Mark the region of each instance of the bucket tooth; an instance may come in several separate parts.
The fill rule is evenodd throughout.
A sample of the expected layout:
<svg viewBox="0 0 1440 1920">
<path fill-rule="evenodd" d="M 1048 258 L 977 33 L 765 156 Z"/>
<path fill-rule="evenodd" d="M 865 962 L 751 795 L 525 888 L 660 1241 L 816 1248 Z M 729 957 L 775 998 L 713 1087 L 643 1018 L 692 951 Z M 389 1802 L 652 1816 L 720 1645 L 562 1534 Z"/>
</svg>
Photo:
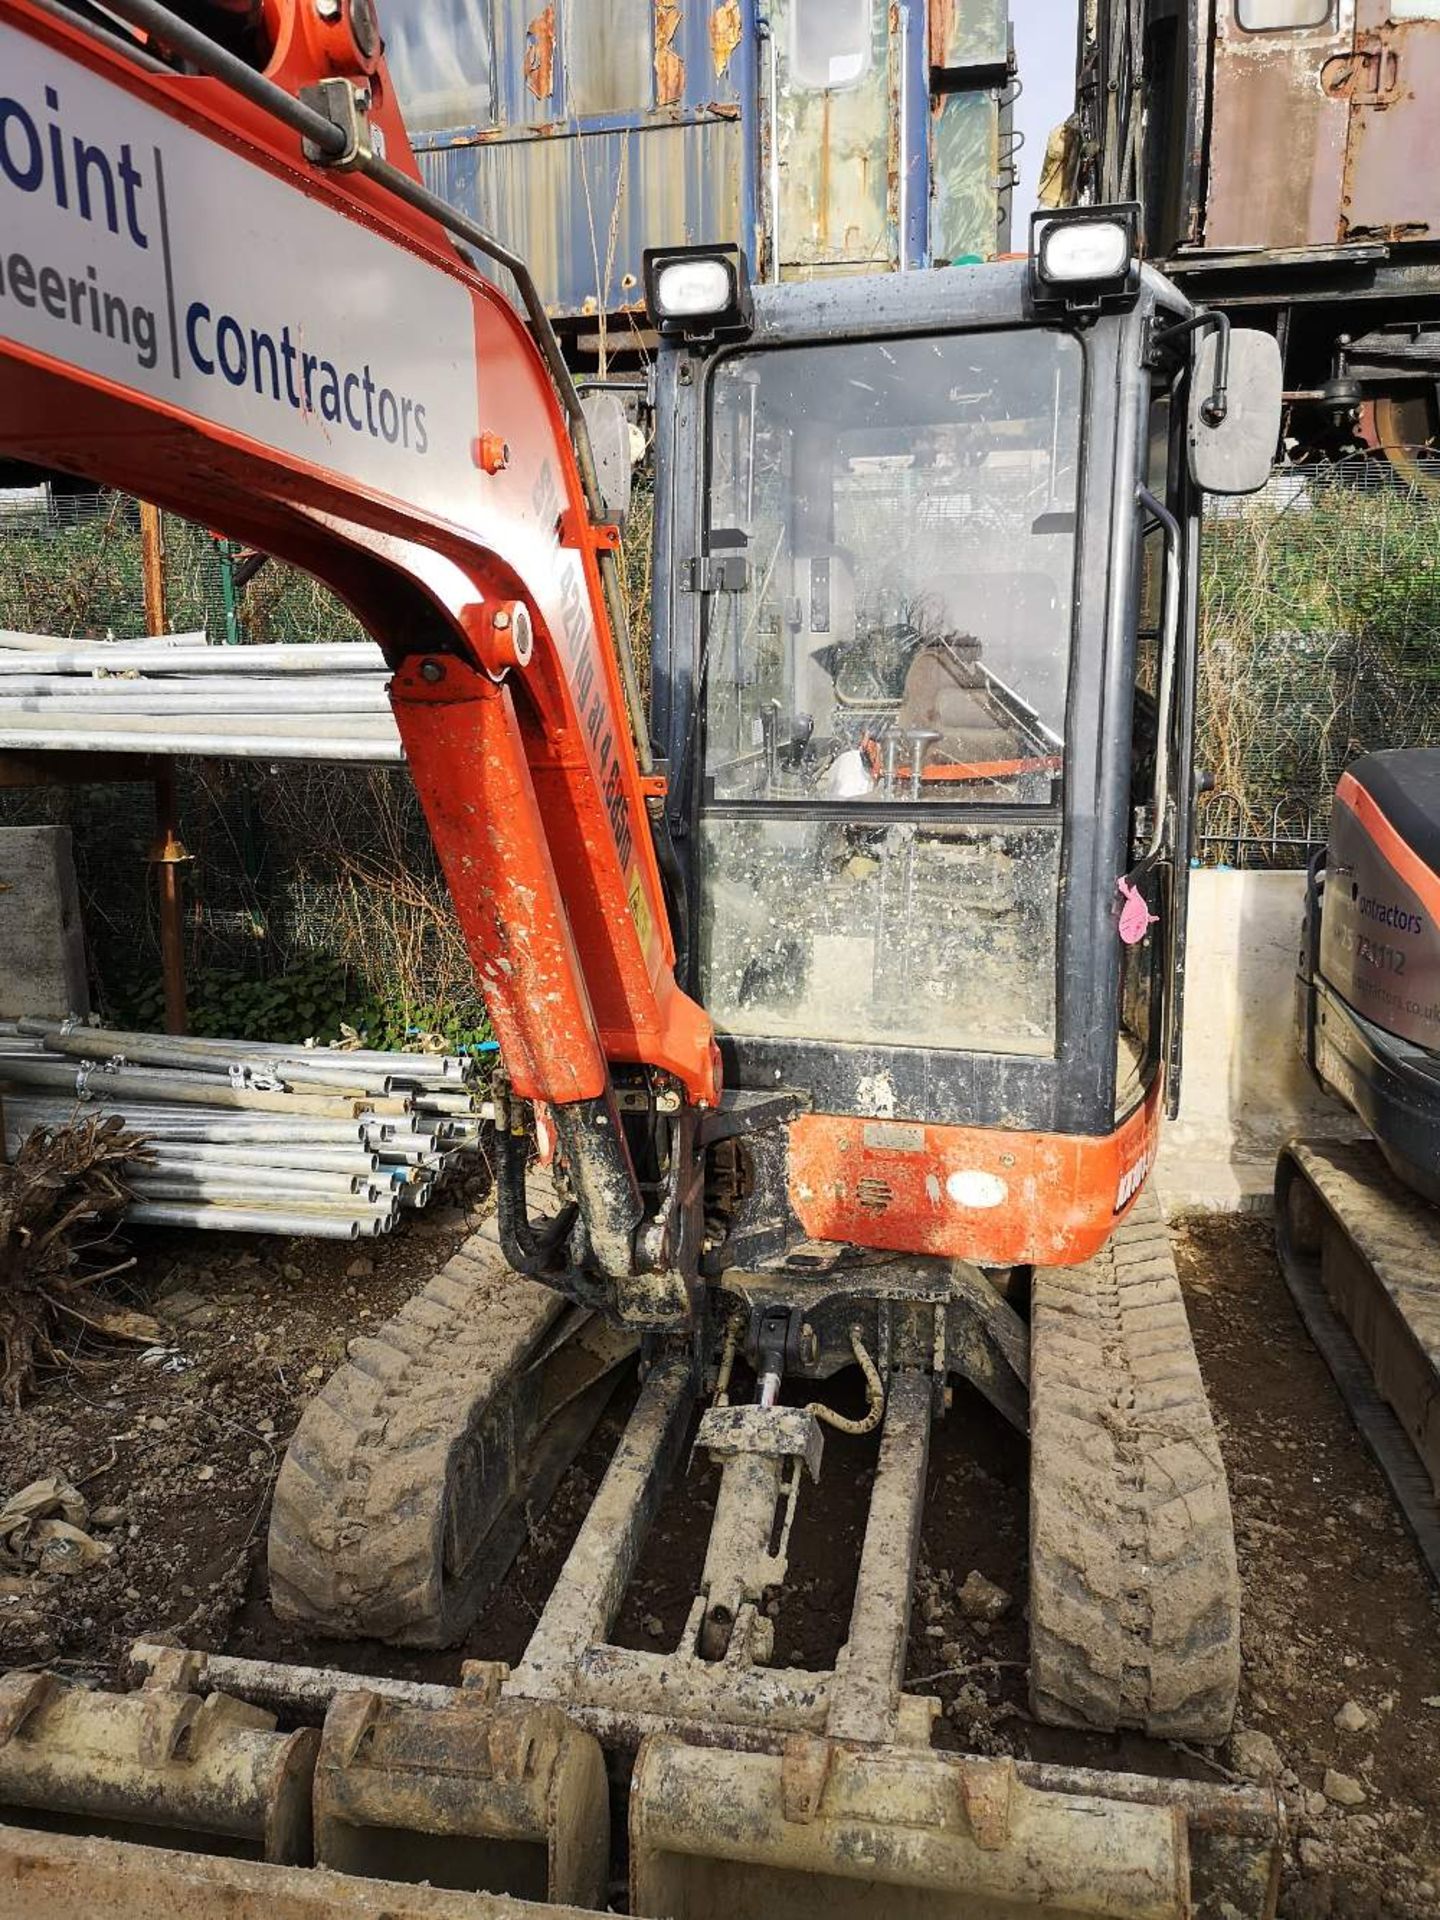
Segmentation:
<svg viewBox="0 0 1440 1920">
<path fill-rule="evenodd" d="M 1042 1910 L 1049 1920 L 1189 1920 L 1192 1911 L 1187 1821 L 1180 1808 L 1041 1791 L 1024 1783 L 1009 1759 L 973 1759 L 894 1747 L 861 1749 L 831 1745 L 828 1767 L 819 1768 L 812 1743 L 782 1756 L 703 1748 L 654 1734 L 640 1748 L 632 1786 L 630 1824 L 632 1913 L 681 1920 L 808 1920 L 868 1920 L 877 1913 L 904 1920 L 1008 1920 Z"/>
<path fill-rule="evenodd" d="M 214 1838 L 273 1864 L 307 1864 L 311 1853 L 311 1789 L 319 1736 L 312 1728 L 281 1734 L 274 1715 L 219 1693 L 204 1695 L 161 1685 L 124 1695 L 97 1692 L 45 1675 L 13 1674 L 0 1681 L 0 1817 L 21 1818 L 29 1811 Z"/>
<path fill-rule="evenodd" d="M 552 1707 L 494 1701 L 493 1687 L 478 1688 L 444 1708 L 415 1707 L 365 1691 L 338 1694 L 327 1713 L 314 1782 L 316 1864 L 349 1874 L 587 1907 L 604 1907 L 609 1850 L 608 1786 L 601 1746 Z"/>
</svg>

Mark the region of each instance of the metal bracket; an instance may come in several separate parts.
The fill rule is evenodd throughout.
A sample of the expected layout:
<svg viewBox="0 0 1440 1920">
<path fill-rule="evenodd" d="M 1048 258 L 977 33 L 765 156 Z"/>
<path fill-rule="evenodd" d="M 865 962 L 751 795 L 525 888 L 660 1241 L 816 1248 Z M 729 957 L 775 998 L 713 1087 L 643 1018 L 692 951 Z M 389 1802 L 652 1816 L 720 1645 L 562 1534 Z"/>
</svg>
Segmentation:
<svg viewBox="0 0 1440 1920">
<path fill-rule="evenodd" d="M 1014 1761 L 1008 1758 L 1001 1760 L 977 1760 L 967 1756 L 961 1761 L 958 1780 L 961 1801 L 976 1845 L 984 1852 L 995 1852 L 1004 1848 L 1010 1839 L 1011 1815 L 1017 1781 Z"/>
<path fill-rule="evenodd" d="M 781 1785 L 783 1818 L 789 1823 L 807 1825 L 814 1821 L 819 1811 L 834 1757 L 834 1749 L 830 1740 L 805 1733 L 787 1735 L 782 1750 Z"/>
<path fill-rule="evenodd" d="M 777 1459 L 799 1459 L 814 1482 L 819 1479 L 824 1439 L 816 1416 L 801 1408 L 766 1408 L 750 1405 L 744 1406 L 711 1407 L 702 1418 L 695 1441 L 695 1452 L 707 1451 L 714 1460 L 721 1462 L 743 1455 Z"/>
<path fill-rule="evenodd" d="M 371 99 L 368 89 L 342 77 L 329 77 L 299 91 L 300 100 L 335 125 L 345 137 L 346 145 L 338 154 L 331 155 L 307 136 L 301 136 L 304 155 L 312 164 L 338 171 L 362 169 L 373 163 L 376 157 L 376 142 L 368 117 Z"/>
<path fill-rule="evenodd" d="M 748 556 L 740 554 L 692 556 L 687 563 L 684 576 L 685 590 L 695 594 L 726 593 L 740 593 L 748 590 L 750 574 Z"/>
<path fill-rule="evenodd" d="M 0 1746 L 20 1732 L 26 1722 L 55 1692 L 57 1684 L 55 1677 L 47 1673 L 13 1672 L 0 1677 Z"/>
<path fill-rule="evenodd" d="M 1228 392 L 1231 324 L 1228 315 L 1217 310 L 1204 309 L 1182 320 L 1152 330 L 1148 344 L 1152 360 L 1170 343 L 1197 333 L 1213 330 L 1218 335 L 1213 390 L 1202 405 L 1202 415 L 1208 425 L 1218 427 L 1228 415 Z"/>
</svg>

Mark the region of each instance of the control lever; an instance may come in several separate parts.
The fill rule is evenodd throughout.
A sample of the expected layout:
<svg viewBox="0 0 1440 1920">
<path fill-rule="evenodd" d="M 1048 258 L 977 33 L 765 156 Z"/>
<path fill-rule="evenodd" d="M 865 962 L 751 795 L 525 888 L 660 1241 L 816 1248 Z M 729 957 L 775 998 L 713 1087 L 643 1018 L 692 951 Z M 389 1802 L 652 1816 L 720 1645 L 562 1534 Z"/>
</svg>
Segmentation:
<svg viewBox="0 0 1440 1920">
<path fill-rule="evenodd" d="M 913 728 L 907 730 L 905 736 L 910 748 L 910 799 L 918 801 L 921 796 L 924 764 L 930 750 L 942 737 L 938 730 Z"/>
<path fill-rule="evenodd" d="M 766 795 L 772 794 L 778 785 L 779 763 L 779 727 L 781 708 L 779 701 L 771 700 L 762 705 L 761 720 L 766 772 Z"/>
<path fill-rule="evenodd" d="M 772 699 L 761 708 L 761 721 L 766 767 L 767 792 L 772 792 L 778 784 L 783 758 L 791 768 L 798 765 L 814 733 L 814 718 L 805 713 L 792 716 L 783 739 L 781 728 L 782 704 Z"/>
<path fill-rule="evenodd" d="M 903 735 L 899 729 L 892 727 L 886 729 L 881 738 L 884 755 L 884 782 L 883 791 L 885 799 L 892 799 L 895 795 L 899 750 Z"/>
<path fill-rule="evenodd" d="M 901 961 L 901 977 L 902 993 L 908 992 L 913 977 L 918 824 L 911 822 L 906 829 L 906 865 L 904 891 L 904 939 Z M 935 729 L 913 728 L 906 731 L 910 754 L 910 799 L 917 802 L 921 799 L 924 765 L 928 753 L 942 736 Z"/>
</svg>

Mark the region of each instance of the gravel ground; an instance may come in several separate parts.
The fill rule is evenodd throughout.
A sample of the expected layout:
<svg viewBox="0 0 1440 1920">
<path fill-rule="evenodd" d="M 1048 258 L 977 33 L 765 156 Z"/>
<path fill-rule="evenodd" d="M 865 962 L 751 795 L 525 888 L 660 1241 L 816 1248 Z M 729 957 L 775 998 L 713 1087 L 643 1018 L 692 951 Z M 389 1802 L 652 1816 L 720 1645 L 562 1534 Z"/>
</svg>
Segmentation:
<svg viewBox="0 0 1440 1920">
<path fill-rule="evenodd" d="M 1039 1729 L 1025 1713 L 1025 1447 L 971 1395 L 936 1433 L 908 1678 L 943 1700 L 942 1744 L 1192 1777 L 1276 1777 L 1291 1818 L 1282 1912 L 1293 1920 L 1440 1914 L 1440 1615 L 1436 1593 L 1282 1288 L 1267 1227 L 1253 1220 L 1201 1220 L 1178 1228 L 1182 1278 L 1230 1472 L 1246 1599 L 1240 1730 L 1225 1748 L 1201 1754 L 1131 1737 L 1100 1739 Z M 263 1551 L 270 1487 L 299 1410 L 360 1329 L 388 1315 L 446 1259 L 477 1216 L 455 1206 L 362 1254 L 352 1247 L 156 1234 L 142 1252 L 141 1293 L 170 1330 L 167 1351 L 118 1356 L 103 1372 L 56 1378 L 3 1430 L 0 1499 L 42 1474 L 61 1473 L 83 1489 L 109 1556 L 85 1573 L 0 1576 L 0 1667 L 39 1664 L 106 1680 L 137 1635 L 420 1677 L 453 1678 L 461 1655 L 399 1655 L 378 1646 L 330 1646 L 285 1634 L 264 1601 Z M 828 1665 L 845 1628 L 875 1443 L 828 1434 L 822 1484 L 803 1500 L 792 1544 L 792 1583 L 777 1621 L 776 1659 L 792 1665 Z M 519 1656 L 619 1432 L 629 1399 L 624 1388 L 462 1652 L 511 1659 Z M 633 1581 L 617 1638 L 639 1646 L 674 1643 L 702 1560 L 715 1476 L 699 1466 L 678 1487 Z"/>
</svg>

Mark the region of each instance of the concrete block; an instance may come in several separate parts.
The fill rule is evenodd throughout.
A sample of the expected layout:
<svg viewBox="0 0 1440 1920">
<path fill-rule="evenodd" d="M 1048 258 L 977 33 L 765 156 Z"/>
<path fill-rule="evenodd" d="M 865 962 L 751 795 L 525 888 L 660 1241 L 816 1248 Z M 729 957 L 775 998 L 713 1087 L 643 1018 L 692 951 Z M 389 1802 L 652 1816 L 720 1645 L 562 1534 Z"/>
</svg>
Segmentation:
<svg viewBox="0 0 1440 1920">
<path fill-rule="evenodd" d="M 84 937 L 69 828 L 60 826 L 0 828 L 0 1019 L 29 1015 L 58 1018 L 90 1012 Z"/>
<path fill-rule="evenodd" d="M 1177 1121 L 1164 1127 L 1155 1180 L 1168 1211 L 1268 1209 L 1277 1150 L 1295 1132 L 1348 1138 L 1364 1131 L 1346 1109 L 1320 1092 L 1301 1058 L 1296 1035 L 1294 998 L 1305 891 L 1305 874 L 1196 869 L 1190 875 L 1190 907 L 1181 1110 Z"/>
</svg>

